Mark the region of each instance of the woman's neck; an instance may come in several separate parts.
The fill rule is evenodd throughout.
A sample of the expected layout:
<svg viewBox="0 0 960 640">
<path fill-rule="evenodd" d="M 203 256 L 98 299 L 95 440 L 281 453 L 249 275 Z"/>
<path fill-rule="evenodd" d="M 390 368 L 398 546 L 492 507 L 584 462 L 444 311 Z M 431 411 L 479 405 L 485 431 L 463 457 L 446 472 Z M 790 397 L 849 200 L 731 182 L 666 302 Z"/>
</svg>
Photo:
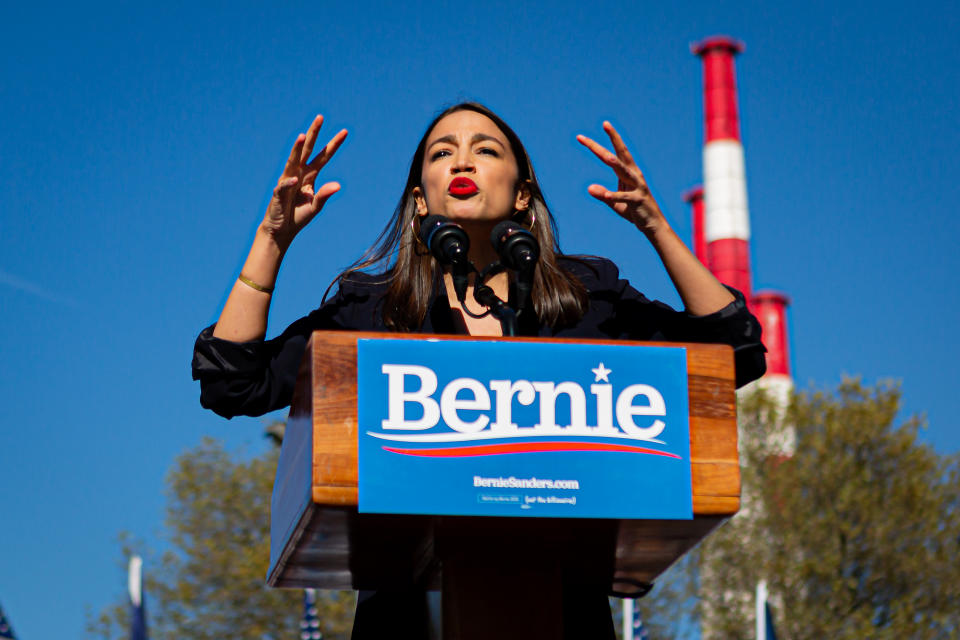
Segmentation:
<svg viewBox="0 0 960 640">
<path fill-rule="evenodd" d="M 470 239 L 470 246 L 468 257 L 477 269 L 481 271 L 490 264 L 498 259 L 498 256 L 490 241 L 490 235 L 496 223 L 484 222 L 469 223 L 459 222 L 460 226 L 466 231 Z"/>
</svg>

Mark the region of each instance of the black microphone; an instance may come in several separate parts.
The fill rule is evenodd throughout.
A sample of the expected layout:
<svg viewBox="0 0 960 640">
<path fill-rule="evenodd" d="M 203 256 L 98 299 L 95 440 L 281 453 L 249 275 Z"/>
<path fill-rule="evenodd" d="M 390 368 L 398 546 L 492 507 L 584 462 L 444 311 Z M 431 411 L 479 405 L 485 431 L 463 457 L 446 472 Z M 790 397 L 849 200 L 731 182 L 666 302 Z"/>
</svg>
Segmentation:
<svg viewBox="0 0 960 640">
<path fill-rule="evenodd" d="M 451 267 L 455 293 L 459 301 L 463 303 L 465 299 L 471 265 L 468 258 L 468 254 L 470 243 L 468 235 L 460 226 L 443 216 L 437 215 L 430 215 L 421 221 L 419 237 L 425 246 L 427 246 L 434 258 L 442 265 Z"/>
<path fill-rule="evenodd" d="M 491 242 L 500 257 L 501 264 L 517 272 L 517 309 L 523 309 L 529 298 L 533 283 L 534 274 L 540 252 L 538 243 L 534 235 L 513 221 L 507 220 L 496 225 L 491 234 Z"/>
</svg>

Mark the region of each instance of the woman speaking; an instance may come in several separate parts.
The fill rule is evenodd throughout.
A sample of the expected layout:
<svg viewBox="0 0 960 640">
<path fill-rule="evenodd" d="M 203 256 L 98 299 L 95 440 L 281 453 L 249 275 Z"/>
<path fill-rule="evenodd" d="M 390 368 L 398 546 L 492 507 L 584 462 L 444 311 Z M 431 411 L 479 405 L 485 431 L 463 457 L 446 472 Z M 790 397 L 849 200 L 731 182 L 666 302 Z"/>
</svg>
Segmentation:
<svg viewBox="0 0 960 640">
<path fill-rule="evenodd" d="M 517 333 L 536 336 L 722 343 L 733 346 L 738 386 L 760 377 L 766 368 L 760 326 L 747 309 L 742 294 L 721 284 L 692 254 L 668 224 L 624 142 L 610 122 L 603 125 L 613 151 L 582 134 L 576 139 L 616 174 L 616 189 L 591 184 L 587 191 L 635 227 L 656 250 L 686 309 L 679 311 L 645 297 L 622 278 L 614 264 L 604 258 L 564 256 L 557 245 L 554 222 L 525 149 L 514 131 L 492 111 L 477 103 L 462 103 L 446 109 L 429 124 L 414 154 L 403 193 L 393 215 L 375 245 L 339 277 L 334 296 L 272 340 L 264 340 L 272 291 L 284 254 L 300 230 L 314 218 L 340 186 L 332 181 L 316 187 L 318 175 L 348 135 L 341 130 L 311 159 L 323 120 L 319 115 L 296 140 L 244 264 L 216 324 L 202 331 L 194 347 L 193 376 L 201 382 L 201 404 L 223 416 L 258 415 L 289 405 L 300 360 L 311 332 L 320 329 L 383 331 L 500 336 L 505 325 L 473 296 L 476 288 L 489 287 L 496 296 L 518 308 Z M 490 240 L 492 230 L 508 219 L 529 233 L 539 250 L 539 260 L 528 276 L 526 300 L 518 303 L 516 273 L 487 266 L 498 264 L 499 257 Z M 422 223 L 436 224 L 438 215 L 459 226 L 469 239 L 468 260 L 478 271 L 465 284 L 424 245 Z M 408 619 L 421 609 L 416 594 L 397 594 L 361 599 L 353 637 L 364 635 L 383 619 L 395 630 L 398 614 Z M 577 600 L 581 613 L 565 619 L 566 626 L 590 629 L 583 637 L 614 637 L 605 597 Z"/>
</svg>

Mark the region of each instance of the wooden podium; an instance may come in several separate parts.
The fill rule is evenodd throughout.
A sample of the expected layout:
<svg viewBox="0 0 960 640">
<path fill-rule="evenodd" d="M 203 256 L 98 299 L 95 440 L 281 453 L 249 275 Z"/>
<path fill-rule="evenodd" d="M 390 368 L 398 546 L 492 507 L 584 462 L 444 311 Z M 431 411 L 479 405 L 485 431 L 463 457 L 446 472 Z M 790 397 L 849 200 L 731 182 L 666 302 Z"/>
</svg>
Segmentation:
<svg viewBox="0 0 960 640">
<path fill-rule="evenodd" d="M 442 591 L 443 637 L 452 639 L 532 637 L 562 637 L 562 584 L 576 583 L 585 589 L 603 592 L 637 593 L 739 508 L 740 488 L 733 353 L 729 346 L 702 344 L 385 334 L 353 332 L 314 332 L 301 365 L 279 461 L 272 502 L 269 586 L 278 587 L 375 590 L 415 586 Z M 510 341 L 686 347 L 687 361 L 693 520 L 631 520 L 358 514 L 357 340 L 365 338 Z"/>
</svg>

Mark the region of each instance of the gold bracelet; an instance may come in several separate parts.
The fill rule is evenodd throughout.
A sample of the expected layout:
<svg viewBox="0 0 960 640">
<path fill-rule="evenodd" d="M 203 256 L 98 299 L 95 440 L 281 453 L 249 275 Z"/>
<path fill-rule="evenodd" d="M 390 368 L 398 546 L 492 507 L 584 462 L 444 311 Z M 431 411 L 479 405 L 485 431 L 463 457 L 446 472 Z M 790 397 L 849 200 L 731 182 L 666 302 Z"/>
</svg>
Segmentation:
<svg viewBox="0 0 960 640">
<path fill-rule="evenodd" d="M 255 282 L 247 277 L 241 273 L 238 277 L 239 281 L 257 291 L 269 294 L 273 293 L 274 287 L 265 287 Z"/>
</svg>

